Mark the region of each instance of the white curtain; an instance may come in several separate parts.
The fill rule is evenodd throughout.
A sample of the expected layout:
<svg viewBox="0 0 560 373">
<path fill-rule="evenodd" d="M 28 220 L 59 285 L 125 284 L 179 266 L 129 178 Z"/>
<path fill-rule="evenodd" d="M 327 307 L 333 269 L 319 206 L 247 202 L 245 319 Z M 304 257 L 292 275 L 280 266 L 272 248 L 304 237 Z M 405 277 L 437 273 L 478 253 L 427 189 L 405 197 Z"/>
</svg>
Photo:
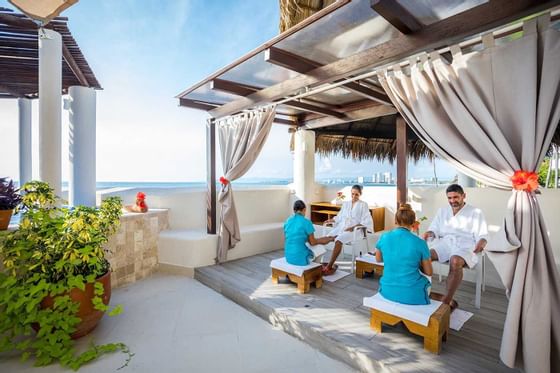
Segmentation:
<svg viewBox="0 0 560 373">
<path fill-rule="evenodd" d="M 401 114 L 430 149 L 462 172 L 491 186 L 503 189 L 512 189 L 511 177 L 518 170 L 535 172 L 541 164 L 560 119 L 560 32 L 549 27 L 550 14 L 524 22 L 523 37 L 496 46 L 491 35 L 483 37 L 485 49 L 463 54 L 458 46 L 451 47 L 453 62 L 449 65 L 436 54 L 421 56 L 419 65 L 413 60 L 410 73 L 404 73 L 398 66 L 389 72 L 385 71 L 379 74 L 380 82 Z M 504 206 L 504 219 L 500 240 L 489 242 L 487 249 L 506 289 L 509 300 L 500 353 L 501 360 L 510 367 L 518 366 L 529 372 L 560 372 L 560 277 L 556 268 L 551 245 L 535 192 L 513 190 L 507 206 Z"/>
<path fill-rule="evenodd" d="M 236 211 L 231 183 L 245 174 L 256 160 L 268 136 L 275 117 L 276 107 L 269 107 L 263 109 L 223 119 L 217 121 L 221 157 L 224 173 L 222 185 L 218 200 L 221 206 L 219 235 L 216 262 L 220 263 L 226 260 L 228 250 L 232 249 L 241 240 L 239 224 Z"/>
</svg>

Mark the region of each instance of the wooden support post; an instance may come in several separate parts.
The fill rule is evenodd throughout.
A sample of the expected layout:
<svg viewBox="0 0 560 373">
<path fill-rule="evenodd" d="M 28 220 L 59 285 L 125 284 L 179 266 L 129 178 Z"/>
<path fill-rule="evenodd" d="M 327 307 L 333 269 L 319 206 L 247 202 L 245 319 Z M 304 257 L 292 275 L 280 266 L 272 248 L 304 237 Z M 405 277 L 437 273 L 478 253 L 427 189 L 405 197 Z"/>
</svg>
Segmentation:
<svg viewBox="0 0 560 373">
<path fill-rule="evenodd" d="M 207 234 L 216 234 L 216 168 L 215 143 L 216 145 L 215 136 L 216 138 L 215 129 L 215 122 L 212 120 L 207 122 L 206 135 L 206 141 L 207 177 Z"/>
<path fill-rule="evenodd" d="M 408 160 L 407 153 L 407 135 L 406 133 L 407 125 L 404 119 L 401 115 L 397 115 L 396 124 L 397 158 L 397 208 L 407 201 L 407 164 Z"/>
</svg>

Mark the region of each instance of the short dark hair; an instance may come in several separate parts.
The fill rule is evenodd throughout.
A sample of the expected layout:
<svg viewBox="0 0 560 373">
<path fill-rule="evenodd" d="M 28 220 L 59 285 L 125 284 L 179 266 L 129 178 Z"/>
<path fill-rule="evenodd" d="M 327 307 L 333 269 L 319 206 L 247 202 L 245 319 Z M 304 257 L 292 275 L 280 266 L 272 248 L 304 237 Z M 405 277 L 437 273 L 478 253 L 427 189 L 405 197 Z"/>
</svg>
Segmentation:
<svg viewBox="0 0 560 373">
<path fill-rule="evenodd" d="M 446 194 L 451 192 L 455 192 L 461 194 L 461 195 L 464 194 L 464 191 L 462 187 L 458 184 L 452 184 L 448 186 L 446 190 Z"/>
<path fill-rule="evenodd" d="M 293 211 L 296 212 L 301 211 L 306 208 L 305 202 L 301 200 L 297 200 L 296 202 L 295 200 L 293 207 Z"/>
<path fill-rule="evenodd" d="M 359 191 L 360 194 L 362 194 L 362 189 L 364 188 L 360 185 L 358 184 L 354 184 L 356 185 L 353 185 L 351 189 L 355 189 Z"/>
</svg>

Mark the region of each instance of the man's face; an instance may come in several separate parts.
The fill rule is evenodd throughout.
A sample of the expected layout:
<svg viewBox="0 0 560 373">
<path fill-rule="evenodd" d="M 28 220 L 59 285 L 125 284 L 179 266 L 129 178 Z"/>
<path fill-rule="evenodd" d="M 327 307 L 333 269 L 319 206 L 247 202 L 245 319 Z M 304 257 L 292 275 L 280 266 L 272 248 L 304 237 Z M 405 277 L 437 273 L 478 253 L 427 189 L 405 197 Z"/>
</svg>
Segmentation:
<svg viewBox="0 0 560 373">
<path fill-rule="evenodd" d="M 452 208 L 459 208 L 463 206 L 465 197 L 465 194 L 461 194 L 457 192 L 450 192 L 448 193 L 447 194 L 447 198 L 449 203 Z"/>
</svg>

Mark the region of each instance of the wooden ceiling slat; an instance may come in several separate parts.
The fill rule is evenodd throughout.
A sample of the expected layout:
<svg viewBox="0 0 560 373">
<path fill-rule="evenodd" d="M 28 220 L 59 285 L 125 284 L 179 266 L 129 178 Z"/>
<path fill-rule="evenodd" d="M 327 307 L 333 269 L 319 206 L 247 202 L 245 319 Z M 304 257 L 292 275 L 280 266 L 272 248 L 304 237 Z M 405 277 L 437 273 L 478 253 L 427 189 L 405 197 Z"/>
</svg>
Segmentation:
<svg viewBox="0 0 560 373">
<path fill-rule="evenodd" d="M 0 83 L 13 88 L 13 84 L 17 84 L 23 89 L 26 96 L 36 95 L 38 90 L 38 33 L 36 24 L 23 15 L 0 9 L 0 69 L 2 73 L 0 77 Z M 63 44 L 62 85 L 64 93 L 72 85 L 81 85 L 101 89 L 100 85 L 67 26 L 67 17 L 57 17 L 45 27 L 61 34 Z"/>
<path fill-rule="evenodd" d="M 0 56 L 24 57 L 33 58 L 38 58 L 38 52 L 37 50 L 25 49 L 16 49 L 4 47 L 0 47 Z"/>
</svg>

